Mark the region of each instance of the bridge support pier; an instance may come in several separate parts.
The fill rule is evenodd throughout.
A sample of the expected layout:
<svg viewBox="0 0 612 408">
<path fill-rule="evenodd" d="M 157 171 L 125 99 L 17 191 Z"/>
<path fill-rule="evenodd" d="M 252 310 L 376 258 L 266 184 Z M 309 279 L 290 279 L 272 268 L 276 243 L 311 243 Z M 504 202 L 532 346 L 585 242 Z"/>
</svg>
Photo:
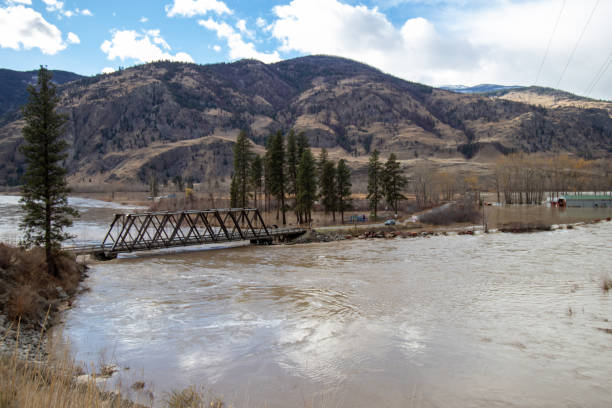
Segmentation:
<svg viewBox="0 0 612 408">
<path fill-rule="evenodd" d="M 272 245 L 273 243 L 273 238 L 271 237 L 265 237 L 267 238 L 263 238 L 251 239 L 250 242 L 251 244 L 258 245 Z"/>
<path fill-rule="evenodd" d="M 107 261 L 111 260 L 116 259 L 118 254 L 116 253 L 111 253 L 113 252 L 108 253 L 103 251 L 98 251 L 100 252 L 96 252 L 92 253 L 92 255 L 96 260 L 103 261 Z"/>
</svg>

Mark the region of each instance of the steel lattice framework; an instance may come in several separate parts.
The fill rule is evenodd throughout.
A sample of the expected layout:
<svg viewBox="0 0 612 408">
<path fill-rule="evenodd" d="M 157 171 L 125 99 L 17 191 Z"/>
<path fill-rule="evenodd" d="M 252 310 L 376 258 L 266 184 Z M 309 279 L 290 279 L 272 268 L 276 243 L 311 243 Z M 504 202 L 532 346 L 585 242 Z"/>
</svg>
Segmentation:
<svg viewBox="0 0 612 408">
<path fill-rule="evenodd" d="M 102 249 L 106 253 L 129 252 L 173 247 L 242 240 L 248 240 L 259 243 L 271 243 L 273 236 L 266 226 L 258 209 L 241 208 L 195 211 L 168 212 L 133 214 L 116 214 L 102 244 Z"/>
</svg>

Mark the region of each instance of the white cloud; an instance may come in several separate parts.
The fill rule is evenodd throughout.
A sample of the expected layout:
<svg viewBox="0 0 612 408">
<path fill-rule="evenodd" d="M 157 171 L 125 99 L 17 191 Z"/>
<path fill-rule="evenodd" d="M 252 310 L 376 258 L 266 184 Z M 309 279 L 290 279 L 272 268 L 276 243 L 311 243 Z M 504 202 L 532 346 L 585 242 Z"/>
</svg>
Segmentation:
<svg viewBox="0 0 612 408">
<path fill-rule="evenodd" d="M 10 4 L 17 4 L 32 5 L 31 0 L 8 0 L 7 2 Z"/>
<path fill-rule="evenodd" d="M 62 33 L 57 27 L 49 23 L 43 18 L 41 14 L 32 9 L 19 5 L 21 6 L 10 6 L 6 8 L 0 8 L 0 47 L 11 48 L 17 50 L 24 49 L 39 48 L 43 53 L 52 55 L 66 48 L 66 44 L 62 39 Z"/>
<path fill-rule="evenodd" d="M 260 17 L 258 17 L 256 21 L 256 26 L 259 28 L 263 28 L 267 26 L 267 24 L 266 20 Z"/>
<path fill-rule="evenodd" d="M 266 63 L 278 62 L 280 58 L 279 54 L 276 50 L 272 53 L 262 53 L 257 51 L 253 43 L 244 41 L 241 35 L 225 22 L 218 22 L 210 18 L 206 20 L 199 20 L 198 24 L 208 29 L 216 32 L 218 38 L 226 40 L 230 51 L 229 54 L 231 59 L 239 59 L 243 58 L 256 59 Z"/>
<path fill-rule="evenodd" d="M 221 46 L 219 45 L 215 45 L 217 44 L 213 45 L 213 50 L 215 50 L 217 52 L 221 52 Z"/>
<path fill-rule="evenodd" d="M 204 15 L 211 11 L 220 14 L 232 14 L 232 12 L 223 1 L 215 0 L 174 0 L 172 5 L 166 5 L 165 9 L 168 17 L 180 16 L 187 17 L 192 17 L 196 15 Z"/>
<path fill-rule="evenodd" d="M 62 14 L 67 17 L 70 18 L 74 15 L 74 12 L 69 10 L 65 11 L 63 11 Z"/>
<path fill-rule="evenodd" d="M 436 85 L 492 83 L 530 85 L 534 82 L 561 4 L 558 0 L 493 1 L 470 3 L 469 9 L 463 0 L 398 0 L 397 3 L 408 2 L 437 5 L 434 19 L 416 18 L 408 19 L 399 27 L 393 25 L 388 17 L 378 9 L 361 5 L 353 6 L 337 0 L 293 0 L 289 4 L 273 7 L 276 18 L 271 24 L 271 34 L 281 42 L 280 51 L 310 54 L 327 54 L 338 55 L 362 61 L 405 79 Z M 559 87 L 582 94 L 610 52 L 609 43 L 601 39 L 610 38 L 609 17 L 612 13 L 612 1 L 599 2 L 597 11 L 592 19 Z M 596 1 L 567 2 L 538 85 L 555 87 L 572 49 Z M 612 98 L 612 76 L 610 71 L 594 91 L 592 96 Z"/>
<path fill-rule="evenodd" d="M 64 4 L 62 1 L 54 0 L 42 0 L 44 4 L 45 3 L 47 11 L 59 11 L 63 9 Z"/>
<path fill-rule="evenodd" d="M 171 49 L 167 42 L 161 36 L 159 30 L 151 30 L 141 33 L 131 30 L 114 30 L 112 33 L 112 39 L 104 41 L 101 46 L 101 50 L 106 54 L 109 60 L 122 59 L 120 60 L 132 59 L 142 63 L 161 60 L 165 60 L 187 62 L 193 62 L 192 56 L 184 52 L 179 52 L 173 55 L 169 52 Z"/>
<path fill-rule="evenodd" d="M 84 15 L 85 16 L 93 16 L 93 13 L 88 9 L 82 9 L 84 10 L 80 10 L 80 14 Z M 79 11 L 79 9 L 75 9 L 77 10 L 78 13 Z"/>
<path fill-rule="evenodd" d="M 148 18 L 143 16 L 139 21 L 142 23 L 144 23 L 148 22 Z"/>
<path fill-rule="evenodd" d="M 246 20 L 242 19 L 239 19 L 235 26 L 238 30 L 243 34 L 252 39 L 256 38 L 255 37 L 255 33 L 247 28 L 246 24 Z"/>
<path fill-rule="evenodd" d="M 80 44 L 80 39 L 75 33 L 71 32 L 69 32 L 67 36 L 67 42 L 70 44 Z"/>
<path fill-rule="evenodd" d="M 114 68 L 110 67 L 106 67 L 101 70 L 102 75 L 103 74 L 107 74 L 114 73 L 116 70 Z"/>
</svg>

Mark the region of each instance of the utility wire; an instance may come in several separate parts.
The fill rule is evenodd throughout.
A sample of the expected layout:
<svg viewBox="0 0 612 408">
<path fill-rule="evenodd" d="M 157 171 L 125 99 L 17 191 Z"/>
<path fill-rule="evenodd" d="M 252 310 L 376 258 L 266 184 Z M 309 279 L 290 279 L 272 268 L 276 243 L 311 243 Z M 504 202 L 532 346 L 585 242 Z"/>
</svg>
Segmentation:
<svg viewBox="0 0 612 408">
<path fill-rule="evenodd" d="M 581 33 L 578 39 L 575 44 L 573 49 L 563 70 L 559 79 L 555 87 L 557 90 L 559 86 L 567 69 L 581 40 L 591 20 L 598 5 L 600 1 L 601 0 L 597 0 L 585 25 L 583 28 Z"/>
<path fill-rule="evenodd" d="M 592 92 L 598 83 L 612 64 L 612 52 L 611 52 L 606 59 L 603 64 L 597 72 L 595 76 L 587 88 L 586 92 L 585 90 L 585 95 L 588 97 Z"/>
<path fill-rule="evenodd" d="M 561 9 L 560 10 L 558 15 L 552 32 L 550 36 L 546 50 L 543 58 L 540 65 L 534 84 L 534 86 L 537 85 L 538 81 L 549 52 L 551 44 L 555 34 L 562 14 L 565 7 L 566 1 L 567 0 L 563 0 Z"/>
</svg>

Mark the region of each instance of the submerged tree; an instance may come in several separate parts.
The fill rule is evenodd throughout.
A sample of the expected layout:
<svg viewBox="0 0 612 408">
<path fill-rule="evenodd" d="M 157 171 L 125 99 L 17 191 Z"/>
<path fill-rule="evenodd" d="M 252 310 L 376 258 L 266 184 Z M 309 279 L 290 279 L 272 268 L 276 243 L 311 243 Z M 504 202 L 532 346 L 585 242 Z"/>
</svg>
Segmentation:
<svg viewBox="0 0 612 408">
<path fill-rule="evenodd" d="M 55 260 L 62 242 L 72 237 L 63 230 L 72 225 L 72 217 L 78 216 L 78 212 L 67 204 L 69 190 L 66 179 L 66 170 L 61 163 L 68 157 L 64 150 L 69 146 L 61 137 L 64 131 L 63 126 L 67 120 L 66 116 L 55 112 L 59 100 L 55 86 L 51 81 L 52 74 L 45 68 L 41 66 L 38 73 L 37 86 L 28 86 L 29 98 L 28 102 L 23 108 L 23 116 L 26 124 L 22 131 L 25 142 L 21 149 L 26 161 L 26 169 L 23 177 L 22 196 L 21 200 L 24 217 L 20 227 L 26 233 L 23 242 L 24 246 L 44 245 L 48 272 L 54 275 L 58 273 Z"/>
<path fill-rule="evenodd" d="M 373 211 L 374 219 L 376 219 L 378 206 L 382 198 L 382 165 L 379 159 L 379 153 L 376 148 L 371 154 L 368 165 L 368 193 L 367 198 L 369 202 L 370 209 Z"/>
<path fill-rule="evenodd" d="M 346 164 L 346 160 L 340 159 L 337 165 L 336 183 L 337 193 L 336 192 L 337 200 L 337 209 L 340 213 L 342 223 L 344 223 L 344 212 L 352 208 L 351 193 L 351 188 L 352 186 L 350 178 L 350 170 Z"/>
</svg>

